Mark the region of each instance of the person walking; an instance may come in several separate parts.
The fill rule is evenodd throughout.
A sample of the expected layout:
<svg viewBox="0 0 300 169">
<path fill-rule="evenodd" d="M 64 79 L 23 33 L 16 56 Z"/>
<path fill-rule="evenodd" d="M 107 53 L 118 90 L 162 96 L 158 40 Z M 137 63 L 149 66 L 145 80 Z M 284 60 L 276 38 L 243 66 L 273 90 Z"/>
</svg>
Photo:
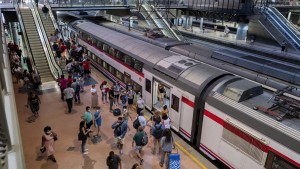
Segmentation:
<svg viewBox="0 0 300 169">
<path fill-rule="evenodd" d="M 68 82 L 67 86 L 66 90 L 65 88 L 63 92 L 66 97 L 66 101 L 68 106 L 68 111 L 70 114 L 72 109 L 73 103 L 73 99 L 75 92 L 73 88 L 71 88 L 71 84 L 69 83 Z"/>
<path fill-rule="evenodd" d="M 46 126 L 44 129 L 44 133 L 42 137 L 41 152 L 42 150 L 42 149 L 46 149 L 46 153 L 48 157 L 47 160 L 52 160 L 55 164 L 56 162 L 56 160 L 54 156 L 55 150 L 55 142 L 57 139 L 57 134 L 55 132 L 51 131 L 51 127 L 50 126 Z"/>
<path fill-rule="evenodd" d="M 119 82 L 116 82 L 113 87 L 115 102 L 115 106 L 118 107 L 119 102 L 119 98 L 121 89 L 121 85 L 120 87 Z"/>
<path fill-rule="evenodd" d="M 89 130 L 90 128 L 93 124 L 93 115 L 90 111 L 90 107 L 88 105 L 86 108 L 86 112 L 84 114 L 83 119 L 86 123 L 86 126 Z"/>
<path fill-rule="evenodd" d="M 128 112 L 127 106 L 123 106 L 123 114 L 124 122 L 125 120 L 128 125 L 128 123 L 129 118 L 130 118 L 132 122 L 132 118 L 129 111 Z M 130 127 L 128 126 L 128 131 L 130 131 Z"/>
<path fill-rule="evenodd" d="M 142 165 L 144 161 L 142 157 L 141 156 L 141 152 L 143 147 L 142 144 L 142 140 L 145 133 L 143 130 L 145 129 L 141 126 L 139 126 L 138 131 L 134 136 L 133 138 L 132 145 L 133 148 L 135 143 L 135 151 L 137 156 L 140 161 L 140 165 Z"/>
<path fill-rule="evenodd" d="M 73 79 L 73 84 L 72 82 L 71 86 L 74 90 L 75 91 L 74 100 L 75 98 L 75 103 L 81 104 L 80 103 L 80 86 L 76 79 Z"/>
<path fill-rule="evenodd" d="M 114 98 L 114 91 L 111 89 L 109 89 L 109 93 L 108 91 L 109 95 L 110 108 L 109 109 L 112 114 L 113 110 Z"/>
<path fill-rule="evenodd" d="M 118 117 L 118 120 L 113 123 L 112 125 L 112 129 L 114 129 L 114 133 L 115 141 L 117 145 L 117 146 L 120 150 L 120 153 L 122 156 L 123 152 L 123 148 L 126 132 L 127 134 L 128 126 L 126 122 L 125 123 L 123 117 Z"/>
<path fill-rule="evenodd" d="M 287 44 L 285 40 L 283 40 L 281 44 L 281 53 L 287 52 L 286 51 L 286 46 Z"/>
<path fill-rule="evenodd" d="M 86 123 L 86 121 L 81 121 L 79 126 L 79 130 L 80 138 L 82 141 L 81 146 L 81 150 L 82 154 L 86 155 L 87 154 L 88 154 L 86 147 L 86 143 L 87 141 L 88 135 L 91 131 L 91 129 L 87 128 Z"/>
<path fill-rule="evenodd" d="M 128 97 L 128 109 L 131 110 L 132 110 L 132 108 L 134 97 L 134 92 L 132 88 L 133 87 L 128 87 L 127 95 Z"/>
<path fill-rule="evenodd" d="M 163 167 L 165 159 L 166 155 L 167 157 L 166 164 L 166 168 L 169 169 L 169 161 L 168 157 L 171 152 L 172 152 L 172 148 L 175 149 L 175 146 L 173 137 L 170 129 L 165 129 L 163 133 L 163 137 L 161 139 L 160 145 L 162 149 L 161 157 L 160 162 L 161 163 L 159 163 L 161 167 Z"/>
<path fill-rule="evenodd" d="M 64 92 L 63 94 L 64 89 L 66 89 L 67 88 L 68 80 L 64 78 L 64 75 L 61 75 L 60 79 L 58 81 L 58 86 L 60 86 L 61 96 L 61 100 L 64 100 Z"/>
<path fill-rule="evenodd" d="M 93 108 L 97 108 L 98 106 L 98 99 L 97 88 L 96 90 L 95 85 L 92 85 L 92 87 L 90 91 L 91 91 L 91 107 Z"/>
<path fill-rule="evenodd" d="M 40 99 L 39 99 L 38 95 L 34 94 L 36 93 L 32 91 L 31 90 L 28 98 L 27 107 L 28 108 L 29 106 L 31 110 L 35 117 L 38 117 L 39 115 L 38 110 L 39 112 L 39 106 L 41 103 Z"/>
<path fill-rule="evenodd" d="M 106 160 L 106 163 L 108 167 L 108 169 L 122 169 L 122 167 L 121 158 L 117 155 L 113 152 L 115 151 L 110 151 L 109 155 Z"/>
<path fill-rule="evenodd" d="M 159 151 L 159 155 L 161 153 L 161 149 L 160 142 L 163 135 L 163 132 L 165 128 L 164 129 L 164 125 L 161 124 L 161 122 L 160 118 L 154 121 L 155 123 L 154 127 L 153 125 L 151 129 L 151 134 L 153 137 L 153 143 L 154 145 L 152 153 L 154 155 L 156 154 L 156 150 L 158 146 Z"/>
<path fill-rule="evenodd" d="M 94 117 L 95 123 L 94 124 L 96 129 L 97 127 L 97 134 L 94 136 L 98 137 L 101 137 L 100 132 L 100 128 L 102 124 L 102 112 L 100 111 L 100 107 L 99 107 L 94 114 Z"/>
<path fill-rule="evenodd" d="M 141 94 L 139 98 L 138 96 L 137 104 L 136 108 L 137 106 L 137 114 L 140 115 L 140 112 L 145 108 L 144 104 L 144 100 L 143 99 Z"/>
<path fill-rule="evenodd" d="M 147 121 L 145 117 L 144 116 L 144 112 L 140 112 L 140 115 L 138 116 L 138 120 L 141 127 L 142 125 L 143 129 L 146 127 L 147 123 Z"/>
<path fill-rule="evenodd" d="M 47 21 L 48 20 L 48 16 L 49 10 L 46 6 L 45 4 L 42 9 L 43 15 L 44 13 L 44 17 Z"/>
</svg>

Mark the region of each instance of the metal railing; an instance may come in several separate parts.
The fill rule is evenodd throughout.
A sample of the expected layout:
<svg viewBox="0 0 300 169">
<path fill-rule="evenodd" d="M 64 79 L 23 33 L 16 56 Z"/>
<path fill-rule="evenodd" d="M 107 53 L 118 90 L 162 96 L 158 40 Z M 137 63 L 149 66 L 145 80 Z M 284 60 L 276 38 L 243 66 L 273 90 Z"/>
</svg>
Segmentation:
<svg viewBox="0 0 300 169">
<path fill-rule="evenodd" d="M 32 13 L 37 26 L 38 34 L 40 35 L 41 41 L 41 42 L 43 46 L 50 70 L 54 78 L 54 79 L 58 79 L 61 74 L 62 76 L 62 71 L 61 69 L 56 62 L 54 56 L 52 49 L 47 36 L 42 22 L 37 8 L 35 4 L 29 3 L 30 9 Z"/>
</svg>

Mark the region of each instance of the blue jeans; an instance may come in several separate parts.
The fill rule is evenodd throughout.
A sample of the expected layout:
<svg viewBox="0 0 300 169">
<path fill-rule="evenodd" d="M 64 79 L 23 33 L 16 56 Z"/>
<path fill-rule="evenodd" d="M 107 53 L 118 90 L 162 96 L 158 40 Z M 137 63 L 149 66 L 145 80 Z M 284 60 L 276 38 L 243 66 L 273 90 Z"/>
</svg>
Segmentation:
<svg viewBox="0 0 300 169">
<path fill-rule="evenodd" d="M 82 149 L 82 153 L 86 152 L 85 151 L 85 148 L 87 140 L 87 138 L 83 138 L 82 141 L 81 147 Z"/>
<path fill-rule="evenodd" d="M 106 92 L 102 92 L 102 102 L 106 102 L 105 101 L 107 102 L 107 93 Z"/>
<path fill-rule="evenodd" d="M 74 99 L 75 97 L 75 102 L 77 102 L 77 100 L 79 104 L 80 102 L 80 92 L 75 92 L 75 96 Z"/>
</svg>

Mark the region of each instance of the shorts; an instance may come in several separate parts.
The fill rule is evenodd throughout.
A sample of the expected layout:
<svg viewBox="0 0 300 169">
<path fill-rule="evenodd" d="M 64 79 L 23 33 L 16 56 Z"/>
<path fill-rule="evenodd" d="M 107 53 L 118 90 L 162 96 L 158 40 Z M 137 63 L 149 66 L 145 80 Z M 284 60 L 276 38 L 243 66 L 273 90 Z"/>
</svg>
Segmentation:
<svg viewBox="0 0 300 169">
<path fill-rule="evenodd" d="M 137 154 L 138 153 L 142 150 L 143 146 L 135 146 L 135 150 Z"/>
<path fill-rule="evenodd" d="M 113 96 L 115 97 L 113 98 L 118 99 L 119 98 L 119 94 Z"/>
<path fill-rule="evenodd" d="M 118 144 L 122 144 L 123 146 L 125 139 L 126 138 L 116 137 L 115 137 L 115 143 Z"/>
<path fill-rule="evenodd" d="M 128 104 L 131 104 L 129 105 L 133 104 L 133 99 L 128 99 Z"/>
<path fill-rule="evenodd" d="M 159 96 L 162 100 L 164 98 L 165 94 L 166 93 L 159 93 Z"/>
</svg>

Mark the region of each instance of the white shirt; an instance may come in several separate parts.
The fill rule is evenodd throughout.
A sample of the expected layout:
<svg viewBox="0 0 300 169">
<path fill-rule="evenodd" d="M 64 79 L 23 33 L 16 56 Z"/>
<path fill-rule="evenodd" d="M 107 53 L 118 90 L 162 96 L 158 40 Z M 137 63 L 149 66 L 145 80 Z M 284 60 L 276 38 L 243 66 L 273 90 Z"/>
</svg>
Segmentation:
<svg viewBox="0 0 300 169">
<path fill-rule="evenodd" d="M 139 116 L 138 118 L 140 125 L 140 126 L 145 127 L 147 125 L 147 121 L 145 117 L 143 116 Z"/>
<path fill-rule="evenodd" d="M 144 107 L 144 100 L 141 98 L 139 98 L 137 102 L 137 104 L 138 108 L 143 109 Z"/>
<path fill-rule="evenodd" d="M 91 93 L 97 93 L 97 92 L 96 88 L 91 88 L 90 92 L 91 90 Z"/>
<path fill-rule="evenodd" d="M 102 88 L 102 92 L 105 93 L 106 91 L 107 86 L 105 85 L 103 85 Z"/>
<path fill-rule="evenodd" d="M 169 117 L 168 118 L 168 119 L 162 121 L 162 124 L 164 124 L 165 128 L 169 128 L 170 130 L 171 123 L 170 125 L 171 121 Z"/>
</svg>

